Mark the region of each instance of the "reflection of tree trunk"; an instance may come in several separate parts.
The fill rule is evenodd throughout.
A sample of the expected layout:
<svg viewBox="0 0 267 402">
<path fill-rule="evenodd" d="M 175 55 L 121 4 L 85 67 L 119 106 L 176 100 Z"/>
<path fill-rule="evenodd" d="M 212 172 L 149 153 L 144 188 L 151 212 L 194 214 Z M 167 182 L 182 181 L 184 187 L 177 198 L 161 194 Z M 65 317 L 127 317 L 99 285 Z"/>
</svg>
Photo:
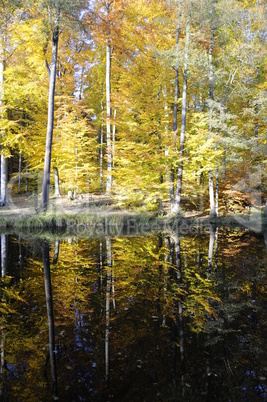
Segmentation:
<svg viewBox="0 0 267 402">
<path fill-rule="evenodd" d="M 211 270 L 212 267 L 213 253 L 215 238 L 215 227 L 211 225 L 210 226 L 210 238 L 209 243 L 208 260 L 208 277 L 209 277 Z"/>
<path fill-rule="evenodd" d="M 6 275 L 7 271 L 7 237 L 5 234 L 1 234 L 1 276 L 3 279 Z M 0 374 L 1 378 L 3 376 L 5 351 L 5 337 L 4 326 L 2 326 L 1 333 L 1 351 Z M 0 390 L 0 394 L 1 400 L 4 400 L 3 395 L 4 397 L 4 387 L 3 382 L 1 379 Z M 3 296 L 3 300 L 5 298 L 4 294 Z"/>
<path fill-rule="evenodd" d="M 209 242 L 208 261 L 207 278 L 209 279 L 212 267 L 213 253 L 215 239 L 216 237 L 216 243 L 215 247 L 217 247 L 216 228 L 214 225 L 210 225 L 210 237 Z M 208 394 L 210 379 L 210 374 L 211 370 L 210 365 L 210 357 L 209 359 L 210 353 L 210 348 L 209 343 L 210 335 L 208 331 L 207 336 L 207 344 L 208 344 L 205 358 L 206 364 L 206 383 L 205 381 L 206 393 Z M 215 257 L 216 259 L 216 254 Z"/>
<path fill-rule="evenodd" d="M 218 227 L 216 228 L 215 237 L 215 259 L 214 270 L 216 277 L 217 280 L 217 274 L 218 258 Z"/>
<path fill-rule="evenodd" d="M 52 263 L 55 264 L 57 263 L 59 254 L 59 240 L 55 240 L 55 247 L 53 261 Z"/>
<path fill-rule="evenodd" d="M 50 264 L 49 257 L 49 246 L 47 241 L 42 241 L 42 253 L 44 272 L 44 277 L 46 300 L 47 314 L 48 318 L 49 332 L 49 352 L 51 371 L 52 383 L 52 387 L 53 397 L 57 398 L 58 393 L 57 388 L 57 380 L 56 365 L 55 342 L 54 322 L 53 311 L 52 287 L 51 282 Z"/>
<path fill-rule="evenodd" d="M 168 283 L 168 264 L 167 266 L 168 260 L 168 251 L 167 253 L 168 247 L 168 241 L 165 237 L 164 241 L 165 245 L 166 252 L 165 250 L 164 265 L 164 277 L 163 282 L 164 280 L 163 291 L 163 314 L 162 325 L 165 326 L 166 324 L 166 317 L 165 313 L 167 297 Z"/>
<path fill-rule="evenodd" d="M 264 217 L 267 218 L 267 199 L 266 202 L 264 212 Z"/>
<path fill-rule="evenodd" d="M 22 278 L 22 256 L 21 241 L 21 237 L 20 234 L 18 238 L 19 244 L 19 253 L 18 262 L 20 274 L 20 278 Z"/>
<path fill-rule="evenodd" d="M 267 251 L 267 231 L 264 232 L 264 236 L 266 248 Z"/>
<path fill-rule="evenodd" d="M 3 279 L 6 275 L 7 265 L 7 235 L 3 234 L 1 234 L 1 276 Z"/>
<path fill-rule="evenodd" d="M 178 303 L 178 307 L 179 327 L 180 349 L 180 357 L 181 377 L 182 399 L 184 399 L 185 393 L 185 364 L 184 343 L 184 333 L 183 312 L 183 302 L 182 297 L 181 297 Z M 182 282 L 181 261 L 181 258 L 180 241 L 179 237 L 176 233 L 175 238 L 175 249 L 176 261 L 177 275 L 178 283 L 181 284 Z"/>
<path fill-rule="evenodd" d="M 111 241 L 109 237 L 107 237 L 106 240 L 107 262 L 107 273 L 106 294 L 106 321 L 105 342 L 105 373 L 106 381 L 110 380 L 109 379 L 109 346 L 110 326 L 110 309 L 111 287 L 112 280 L 111 276 L 112 274 L 111 272 L 112 262 L 111 245 Z"/>
<path fill-rule="evenodd" d="M 181 376 L 180 375 L 181 393 L 181 400 L 184 400 L 185 394 L 185 363 L 184 340 L 184 332 L 183 309 L 183 298 L 179 296 L 178 305 L 178 316 L 176 320 L 176 336 L 174 341 L 175 343 L 175 351 L 177 348 L 177 339 L 179 335 L 180 366 L 180 370 Z M 182 281 L 181 260 L 180 237 L 176 234 L 172 236 L 175 247 L 175 261 L 173 261 L 176 267 L 176 276 L 178 285 L 181 285 Z M 176 378 L 174 380 L 175 388 L 176 390 Z M 175 390 L 175 400 L 177 400 L 176 392 Z M 175 374 L 176 372 L 176 365 L 175 367 Z M 175 353 L 176 355 L 176 350 Z M 176 377 L 176 373 L 175 376 Z"/>
</svg>

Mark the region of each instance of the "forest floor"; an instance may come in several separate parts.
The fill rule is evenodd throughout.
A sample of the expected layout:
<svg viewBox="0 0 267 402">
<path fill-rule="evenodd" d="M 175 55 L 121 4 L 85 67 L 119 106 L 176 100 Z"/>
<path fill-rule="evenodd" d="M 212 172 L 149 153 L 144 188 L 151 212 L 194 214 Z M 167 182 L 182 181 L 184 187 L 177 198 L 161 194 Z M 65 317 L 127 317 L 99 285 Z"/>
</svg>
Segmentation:
<svg viewBox="0 0 267 402">
<path fill-rule="evenodd" d="M 114 203 L 111 199 L 103 195 L 90 195 L 86 194 L 78 197 L 76 199 L 70 200 L 66 196 L 56 197 L 51 197 L 49 201 L 49 212 L 63 212 L 67 215 L 71 215 L 87 211 L 90 212 L 111 212 L 115 210 L 120 211 L 117 206 L 115 209 Z M 32 216 L 37 214 L 40 209 L 40 198 L 35 194 L 31 195 L 21 194 L 10 197 L 8 205 L 0 208 L 0 216 L 8 218 L 17 218 L 23 216 Z"/>
<path fill-rule="evenodd" d="M 84 226 L 91 231 L 103 225 L 113 230 L 114 227 L 128 231 L 134 231 L 139 232 L 143 230 L 164 230 L 164 228 L 173 230 L 182 229 L 190 231 L 193 227 L 202 227 L 214 224 L 217 226 L 236 226 L 250 229 L 257 232 L 265 230 L 267 223 L 261 214 L 252 216 L 248 213 L 234 214 L 227 216 L 221 216 L 215 219 L 210 218 L 207 211 L 192 211 L 183 212 L 179 217 L 168 214 L 169 205 L 164 205 L 164 209 L 168 212 L 160 215 L 157 211 L 145 211 L 145 209 L 127 209 L 122 207 L 114 200 L 104 195 L 98 195 L 86 194 L 79 196 L 73 200 L 69 200 L 67 196 L 57 197 L 51 197 L 49 204 L 49 210 L 45 213 L 40 212 L 40 199 L 35 195 L 22 194 L 9 197 L 9 205 L 0 208 L 0 228 L 16 228 L 31 230 L 37 228 L 41 228 L 46 231 L 52 229 L 59 228 L 62 230 Z"/>
<path fill-rule="evenodd" d="M 65 213 L 65 215 L 70 215 L 88 212 L 92 214 L 117 214 L 119 215 L 124 214 L 128 215 L 145 213 L 137 208 L 126 209 L 118 204 L 115 199 L 113 199 L 105 195 L 84 194 L 72 200 L 68 200 L 67 196 L 55 197 L 51 197 L 49 201 L 49 212 L 54 213 Z M 32 216 L 38 214 L 40 207 L 40 199 L 35 195 L 20 194 L 10 197 L 8 205 L 0 208 L 0 216 L 11 219 L 21 218 L 23 216 Z M 205 217 L 204 213 L 200 211 L 188 211 L 183 214 L 183 217 Z M 146 215 L 157 216 L 157 211 L 148 212 L 147 211 Z"/>
</svg>

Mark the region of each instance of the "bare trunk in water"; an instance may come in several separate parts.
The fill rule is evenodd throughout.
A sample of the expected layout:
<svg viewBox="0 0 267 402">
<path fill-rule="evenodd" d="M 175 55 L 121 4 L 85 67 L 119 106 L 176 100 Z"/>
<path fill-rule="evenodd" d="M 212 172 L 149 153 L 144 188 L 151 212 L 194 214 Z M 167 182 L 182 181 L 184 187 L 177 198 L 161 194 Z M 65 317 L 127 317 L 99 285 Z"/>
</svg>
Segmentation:
<svg viewBox="0 0 267 402">
<path fill-rule="evenodd" d="M 107 273 L 106 294 L 106 320 L 105 341 L 105 375 L 106 381 L 109 381 L 109 359 L 110 351 L 109 353 L 110 333 L 110 311 L 111 299 L 112 277 L 112 270 L 111 272 L 112 264 L 111 242 L 111 241 L 109 237 L 107 237 L 106 240 L 107 263 Z"/>
<path fill-rule="evenodd" d="M 44 271 L 44 277 L 46 300 L 47 314 L 48 318 L 49 334 L 49 354 L 51 371 L 52 383 L 52 390 L 54 399 L 56 399 L 58 394 L 57 385 L 56 359 L 55 342 L 54 320 L 53 313 L 53 300 L 52 295 L 51 276 L 50 271 L 49 250 L 49 246 L 47 242 L 43 240 L 42 247 L 42 255 Z"/>
</svg>

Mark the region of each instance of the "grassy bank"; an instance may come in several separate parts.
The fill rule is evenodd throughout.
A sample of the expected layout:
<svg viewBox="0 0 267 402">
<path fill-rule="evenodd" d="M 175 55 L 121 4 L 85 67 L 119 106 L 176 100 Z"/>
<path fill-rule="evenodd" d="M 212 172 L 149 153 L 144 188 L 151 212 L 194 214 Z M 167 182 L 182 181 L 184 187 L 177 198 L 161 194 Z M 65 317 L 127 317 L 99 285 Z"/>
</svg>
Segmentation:
<svg viewBox="0 0 267 402">
<path fill-rule="evenodd" d="M 21 215 L 0 217 L 0 230 L 3 232 L 30 233 L 37 235 L 43 233 L 56 233 L 73 234 L 86 237 L 89 235 L 105 235 L 114 236 L 140 234 L 144 234 L 156 231 L 168 231 L 182 234 L 191 233 L 198 233 L 209 230 L 210 225 L 221 227 L 225 226 L 232 227 L 237 227 L 254 231 L 259 232 L 267 230 L 267 222 L 263 215 L 244 215 L 240 214 L 231 216 L 221 217 L 211 219 L 209 216 L 158 216 L 154 213 L 118 211 L 111 211 L 93 212 L 88 211 L 68 213 L 64 212 L 50 211 L 43 213 L 28 215 Z"/>
</svg>

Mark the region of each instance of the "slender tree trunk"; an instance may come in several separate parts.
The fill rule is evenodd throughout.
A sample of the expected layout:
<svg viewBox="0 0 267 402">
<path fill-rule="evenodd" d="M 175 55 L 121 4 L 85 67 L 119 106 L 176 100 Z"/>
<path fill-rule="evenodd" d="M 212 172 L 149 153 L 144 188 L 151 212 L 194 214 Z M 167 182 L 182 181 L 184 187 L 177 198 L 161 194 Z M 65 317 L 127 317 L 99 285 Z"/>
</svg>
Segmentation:
<svg viewBox="0 0 267 402">
<path fill-rule="evenodd" d="M 215 181 L 216 185 L 215 192 L 215 210 L 216 216 L 218 216 L 219 202 L 219 171 L 218 166 L 217 164 L 215 175 Z"/>
<path fill-rule="evenodd" d="M 8 164 L 7 159 L 4 154 L 3 151 L 3 147 L 1 147 L 1 189 L 0 206 L 2 206 L 6 205 L 8 201 L 7 198 L 7 192 L 8 172 Z M 4 75 L 5 65 L 4 56 L 3 41 L 0 37 L 0 104 L 2 107 L 4 100 Z M 2 131 L 1 135 L 3 139 L 4 137 L 4 131 Z"/>
<path fill-rule="evenodd" d="M 113 125 L 112 142 L 112 167 L 114 167 L 114 160 L 115 144 L 116 129 L 116 125 L 115 123 L 117 111 L 118 110 L 114 109 L 113 121 Z"/>
<path fill-rule="evenodd" d="M 57 167 L 53 167 L 54 176 L 55 186 L 55 195 L 56 197 L 60 197 L 61 196 L 60 191 L 59 178 L 58 169 Z"/>
<path fill-rule="evenodd" d="M 74 188 L 74 194 L 73 192 L 74 198 L 75 198 L 77 194 L 77 187 L 78 171 L 78 157 L 77 140 L 77 134 L 75 129 L 75 171 Z M 89 188 L 88 190 L 88 195 L 89 193 Z"/>
<path fill-rule="evenodd" d="M 49 72 L 49 92 L 48 111 L 47 128 L 46 145 L 45 154 L 44 169 L 43 182 L 42 195 L 41 206 L 43 210 L 47 210 L 49 199 L 50 175 L 51 162 L 52 144 L 53 135 L 54 119 L 54 112 L 55 90 L 56 79 L 57 57 L 58 50 L 59 28 L 59 10 L 57 10 L 57 15 L 54 28 L 52 42 L 52 55 L 51 64 Z"/>
<path fill-rule="evenodd" d="M 7 159 L 2 152 L 1 157 L 1 198 L 0 205 L 2 206 L 7 205 L 7 191 L 8 173 L 8 163 Z"/>
<path fill-rule="evenodd" d="M 25 168 L 26 170 L 26 174 L 25 189 L 25 193 L 29 192 L 28 191 L 29 184 L 29 180 L 27 176 L 28 170 L 28 165 L 27 163 Z"/>
<path fill-rule="evenodd" d="M 103 84 L 102 82 L 101 91 L 101 109 L 102 119 L 101 123 L 100 140 L 100 190 L 104 189 L 103 188 L 103 140 L 104 122 L 104 118 L 103 113 L 104 115 L 103 97 Z"/>
<path fill-rule="evenodd" d="M 21 170 L 22 160 L 21 151 L 19 154 L 19 170 L 18 174 L 19 172 L 18 179 L 18 190 L 20 193 L 21 187 Z"/>
<path fill-rule="evenodd" d="M 214 43 L 215 29 L 212 24 L 211 29 L 210 43 L 209 52 L 209 95 L 211 103 L 210 108 L 210 125 L 209 129 L 211 136 L 213 129 L 212 124 L 213 112 L 214 104 L 213 106 L 214 98 L 214 76 L 213 55 Z M 214 195 L 213 176 L 213 172 L 211 168 L 209 171 L 209 183 L 210 205 L 210 217 L 216 217 L 218 212 L 218 200 L 219 188 L 218 171 L 217 167 L 216 176 L 216 203 L 214 203 Z M 218 0 L 215 0 L 212 5 L 212 9 L 213 17 L 215 12 L 215 6 Z M 213 20 L 212 23 L 213 24 Z M 217 151 L 217 147 L 216 148 Z"/>
<path fill-rule="evenodd" d="M 177 215 L 180 212 L 182 184 L 183 170 L 184 144 L 185 142 L 186 116 L 187 106 L 187 79 L 188 57 L 189 44 L 190 30 L 190 19 L 188 18 L 186 26 L 185 52 L 184 57 L 184 65 L 183 84 L 182 107 L 182 116 L 181 127 L 180 140 L 179 163 L 179 167 L 177 173 L 177 185 L 175 202 L 174 211 Z"/>
<path fill-rule="evenodd" d="M 111 193 L 112 179 L 112 150 L 111 129 L 111 121 L 110 123 L 111 115 L 111 48 L 110 39 L 109 34 L 110 36 L 110 31 L 109 22 L 107 22 L 107 34 L 106 57 L 106 115 L 106 119 L 107 141 L 107 174 L 106 193 L 109 194 Z M 109 1 L 106 1 L 106 8 L 107 18 L 108 20 L 110 4 Z"/>
<path fill-rule="evenodd" d="M 254 130 L 255 136 L 255 152 L 257 155 L 258 149 L 258 130 L 259 126 L 258 119 L 258 105 L 256 102 L 255 107 L 255 120 L 256 118 Z"/>
<path fill-rule="evenodd" d="M 52 390 L 54 399 L 57 398 L 58 393 L 57 388 L 57 379 L 56 362 L 55 339 L 53 308 L 52 288 L 51 281 L 50 265 L 49 256 L 49 246 L 47 242 L 43 240 L 42 247 L 42 253 L 44 272 L 44 277 L 46 300 L 47 314 L 48 318 L 49 334 L 49 352 L 51 372 L 52 382 Z"/>
<path fill-rule="evenodd" d="M 173 126 L 174 140 L 176 143 L 177 133 L 177 124 L 178 104 L 178 100 L 180 95 L 179 80 L 179 69 L 178 62 L 175 68 L 175 77 L 174 98 L 173 119 Z M 172 165 L 171 169 L 170 178 L 170 190 L 171 208 L 172 213 L 175 209 L 175 199 L 174 178 L 174 169 Z M 179 50 L 179 42 L 180 28 L 181 6 L 179 1 L 179 7 L 180 9 L 178 17 L 178 21 L 176 35 L 176 55 L 178 58 Z"/>
<path fill-rule="evenodd" d="M 175 69 L 175 78 L 174 97 L 173 120 L 173 127 L 174 139 L 176 139 L 177 135 L 177 124 L 178 104 L 178 99 L 180 95 L 179 80 L 179 67 L 177 62 Z M 178 58 L 179 52 L 179 46 L 180 26 L 181 11 L 180 9 L 178 17 L 178 21 L 176 35 L 176 55 Z M 181 8 L 180 3 L 179 6 Z"/>
<path fill-rule="evenodd" d="M 214 192 L 213 175 L 213 171 L 211 170 L 209 170 L 209 187 L 210 205 L 210 215 L 212 218 L 216 217 L 215 203 L 214 198 Z"/>
</svg>

